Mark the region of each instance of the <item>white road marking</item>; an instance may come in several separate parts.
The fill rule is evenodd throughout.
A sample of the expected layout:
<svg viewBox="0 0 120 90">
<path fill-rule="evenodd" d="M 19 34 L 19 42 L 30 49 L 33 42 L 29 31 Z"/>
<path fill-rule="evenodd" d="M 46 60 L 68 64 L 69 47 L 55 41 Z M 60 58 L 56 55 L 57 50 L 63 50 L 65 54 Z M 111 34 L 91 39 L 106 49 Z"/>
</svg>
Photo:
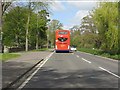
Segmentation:
<svg viewBox="0 0 120 90">
<path fill-rule="evenodd" d="M 49 56 L 44 59 L 46 60 L 42 62 L 37 65 L 36 67 L 38 67 L 29 77 L 24 81 L 26 82 L 21 83 L 23 84 L 19 86 L 17 90 L 21 90 L 31 79 L 38 71 L 47 61 L 53 54 L 54 52 L 49 55 Z"/>
<path fill-rule="evenodd" d="M 117 75 L 113 73 L 108 70 L 103 68 L 104 67 L 98 67 L 101 69 L 105 71 L 114 76 L 118 78 L 120 78 L 120 76 Z"/>
<path fill-rule="evenodd" d="M 87 61 L 85 62 L 91 63 L 91 62 L 83 58 L 81 59 L 85 61 Z"/>
<path fill-rule="evenodd" d="M 94 55 L 95 56 L 101 58 L 113 61 L 118 62 L 120 61 L 113 59 L 101 56 L 97 55 Z M 92 54 L 88 53 L 79 51 L 76 52 L 88 54 L 88 55 L 92 55 L 94 54 Z"/>
<path fill-rule="evenodd" d="M 79 58 L 79 56 L 77 54 L 76 56 Z"/>
</svg>

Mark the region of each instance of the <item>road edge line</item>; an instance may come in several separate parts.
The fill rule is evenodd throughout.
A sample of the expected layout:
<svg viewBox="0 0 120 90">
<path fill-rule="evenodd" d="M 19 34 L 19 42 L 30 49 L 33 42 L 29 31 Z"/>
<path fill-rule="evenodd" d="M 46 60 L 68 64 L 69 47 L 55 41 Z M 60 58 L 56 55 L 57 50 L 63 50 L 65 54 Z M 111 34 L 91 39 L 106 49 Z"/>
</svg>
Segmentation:
<svg viewBox="0 0 120 90">
<path fill-rule="evenodd" d="M 40 62 L 36 67 L 38 68 L 24 81 L 17 89 L 17 90 L 21 90 L 32 78 L 38 71 L 48 60 L 53 54 L 54 52 L 52 53 L 48 56 L 46 57 L 44 62 L 41 64 Z"/>
<path fill-rule="evenodd" d="M 120 76 L 118 76 L 118 75 L 113 73 L 106 69 L 102 67 L 98 67 L 101 69 L 104 71 L 105 71 L 114 76 L 118 78 L 120 78 Z"/>
<path fill-rule="evenodd" d="M 88 53 L 80 51 L 77 52 L 84 53 L 90 55 L 92 55 L 102 58 L 113 61 L 118 62 L 120 62 L 118 60 L 105 57 L 101 56 Z"/>
</svg>

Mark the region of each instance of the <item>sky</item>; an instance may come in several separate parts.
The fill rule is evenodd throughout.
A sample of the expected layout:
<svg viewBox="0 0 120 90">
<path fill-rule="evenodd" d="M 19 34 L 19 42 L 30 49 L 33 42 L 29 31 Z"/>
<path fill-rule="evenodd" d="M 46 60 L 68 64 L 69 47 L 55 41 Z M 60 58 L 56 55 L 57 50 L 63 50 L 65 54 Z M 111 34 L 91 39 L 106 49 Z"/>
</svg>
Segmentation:
<svg viewBox="0 0 120 90">
<path fill-rule="evenodd" d="M 74 1 L 74 0 L 73 1 L 69 0 L 65 0 L 65 1 L 60 0 L 58 1 L 53 1 L 55 2 L 51 5 L 52 13 L 50 16 L 51 19 L 56 19 L 60 21 L 60 23 L 62 23 L 64 27 L 62 28 L 65 29 L 69 29 L 75 25 L 80 25 L 81 21 L 82 18 L 89 14 L 89 12 L 93 10 L 97 5 L 97 2 L 93 1 L 82 1 L 78 0 Z"/>
<path fill-rule="evenodd" d="M 99 1 L 100 2 L 114 2 L 117 0 L 47 0 L 48 2 L 52 2 L 52 4 L 50 4 L 50 9 L 52 13 L 51 15 L 50 13 L 50 18 L 51 20 L 55 19 L 60 21 L 60 23 L 62 23 L 64 27 L 62 28 L 65 29 L 69 29 L 73 27 L 75 25 L 80 25 L 81 23 L 82 18 L 89 14 L 89 12 L 93 10 L 93 9 L 97 7 Z M 37 2 L 44 1 L 46 0 L 29 0 L 28 1 L 32 1 Z M 18 0 L 23 2 L 24 1 L 26 2 L 27 0 L 26 0 Z"/>
</svg>

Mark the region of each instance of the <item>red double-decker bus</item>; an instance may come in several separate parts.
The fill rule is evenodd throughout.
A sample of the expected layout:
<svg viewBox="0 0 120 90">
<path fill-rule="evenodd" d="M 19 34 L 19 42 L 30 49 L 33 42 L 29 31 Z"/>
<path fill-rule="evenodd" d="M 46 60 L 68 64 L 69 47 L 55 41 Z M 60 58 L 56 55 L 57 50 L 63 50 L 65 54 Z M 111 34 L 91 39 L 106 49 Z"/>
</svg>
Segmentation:
<svg viewBox="0 0 120 90">
<path fill-rule="evenodd" d="M 55 40 L 55 50 L 56 52 L 61 51 L 65 51 L 69 52 L 70 50 L 70 31 L 68 30 L 56 30 L 55 33 L 55 37 L 56 35 Z"/>
</svg>

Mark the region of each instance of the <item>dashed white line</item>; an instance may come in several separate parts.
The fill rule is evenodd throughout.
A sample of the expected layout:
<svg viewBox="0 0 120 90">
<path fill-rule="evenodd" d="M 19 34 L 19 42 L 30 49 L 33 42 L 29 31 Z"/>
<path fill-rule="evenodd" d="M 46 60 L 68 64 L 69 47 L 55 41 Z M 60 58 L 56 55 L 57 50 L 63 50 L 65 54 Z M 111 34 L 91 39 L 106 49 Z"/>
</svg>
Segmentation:
<svg viewBox="0 0 120 90">
<path fill-rule="evenodd" d="M 47 61 L 53 54 L 55 52 L 51 53 L 48 57 L 46 57 L 44 62 L 41 63 L 43 64 L 39 63 L 36 67 L 38 67 L 26 80 L 26 81 L 22 83 L 23 84 L 19 86 L 17 90 L 21 90 L 31 79 L 38 71 Z"/>
<path fill-rule="evenodd" d="M 91 62 L 83 58 L 81 59 L 85 61 L 87 61 L 85 62 L 91 63 Z"/>
<path fill-rule="evenodd" d="M 117 75 L 113 73 L 108 70 L 103 68 L 104 67 L 98 67 L 101 69 L 105 71 L 114 76 L 118 78 L 120 78 L 120 76 Z"/>
<path fill-rule="evenodd" d="M 79 56 L 77 54 L 76 56 L 79 58 Z"/>
</svg>

